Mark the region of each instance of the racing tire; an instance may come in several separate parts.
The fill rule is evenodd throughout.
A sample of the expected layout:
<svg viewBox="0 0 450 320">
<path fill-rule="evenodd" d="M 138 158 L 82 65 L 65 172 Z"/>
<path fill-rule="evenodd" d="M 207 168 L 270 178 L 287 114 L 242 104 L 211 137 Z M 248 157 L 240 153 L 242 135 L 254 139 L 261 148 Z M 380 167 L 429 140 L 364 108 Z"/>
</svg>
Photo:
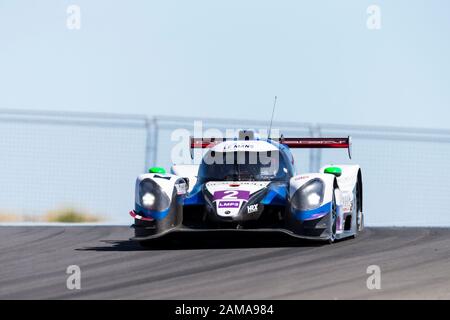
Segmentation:
<svg viewBox="0 0 450 320">
<path fill-rule="evenodd" d="M 359 184 L 360 182 L 359 181 L 356 185 L 355 189 L 356 189 L 355 193 L 356 205 L 356 214 L 355 212 L 356 220 L 356 225 L 355 236 L 360 233 L 364 230 L 364 214 L 363 214 L 360 202 L 360 196 L 359 192 L 360 192 Z"/>
<path fill-rule="evenodd" d="M 335 197 L 333 191 L 333 195 L 332 206 L 330 214 L 331 214 L 330 219 L 330 224 L 329 228 L 330 236 L 328 240 L 327 238 L 327 243 L 330 244 L 334 243 L 336 239 L 337 221 L 337 210 Z"/>
</svg>

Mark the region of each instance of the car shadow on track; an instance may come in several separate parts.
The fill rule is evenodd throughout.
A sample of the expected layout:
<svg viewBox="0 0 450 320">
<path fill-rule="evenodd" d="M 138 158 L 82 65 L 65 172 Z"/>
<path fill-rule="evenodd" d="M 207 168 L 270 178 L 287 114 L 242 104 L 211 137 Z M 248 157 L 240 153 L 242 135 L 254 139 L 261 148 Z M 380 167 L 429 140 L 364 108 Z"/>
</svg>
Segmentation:
<svg viewBox="0 0 450 320">
<path fill-rule="evenodd" d="M 102 240 L 103 245 L 99 246 L 80 248 L 75 250 L 82 251 L 116 251 L 175 250 L 221 249 L 267 248 L 300 247 L 319 247 L 327 244 L 321 241 L 316 241 L 297 239 L 280 234 L 247 234 L 243 235 L 235 234 L 218 234 L 214 235 L 200 234 L 170 234 L 164 237 L 140 243 L 136 241 L 126 240 Z"/>
</svg>

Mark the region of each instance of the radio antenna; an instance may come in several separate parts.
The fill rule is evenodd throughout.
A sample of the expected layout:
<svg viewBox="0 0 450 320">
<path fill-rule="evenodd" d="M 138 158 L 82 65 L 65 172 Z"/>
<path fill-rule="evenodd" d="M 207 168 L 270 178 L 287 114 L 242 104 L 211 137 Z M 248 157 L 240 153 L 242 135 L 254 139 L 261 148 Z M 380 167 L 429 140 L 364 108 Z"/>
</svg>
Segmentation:
<svg viewBox="0 0 450 320">
<path fill-rule="evenodd" d="M 273 107 L 270 123 L 268 137 L 269 140 L 270 138 L 271 133 L 273 118 L 277 100 L 277 96 L 275 96 L 274 99 Z"/>
</svg>

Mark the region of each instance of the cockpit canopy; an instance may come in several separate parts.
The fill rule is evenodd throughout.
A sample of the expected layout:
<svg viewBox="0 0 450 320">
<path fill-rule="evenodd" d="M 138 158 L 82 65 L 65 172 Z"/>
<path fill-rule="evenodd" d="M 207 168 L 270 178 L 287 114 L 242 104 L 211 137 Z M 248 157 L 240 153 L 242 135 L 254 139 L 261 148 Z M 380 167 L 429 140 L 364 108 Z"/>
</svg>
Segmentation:
<svg viewBox="0 0 450 320">
<path fill-rule="evenodd" d="M 199 168 L 198 178 L 204 182 L 211 181 L 279 181 L 287 181 L 293 174 L 293 169 L 290 162 L 286 161 L 284 154 L 278 150 L 262 151 L 234 151 L 218 152 L 214 150 L 209 150 L 205 155 Z"/>
</svg>

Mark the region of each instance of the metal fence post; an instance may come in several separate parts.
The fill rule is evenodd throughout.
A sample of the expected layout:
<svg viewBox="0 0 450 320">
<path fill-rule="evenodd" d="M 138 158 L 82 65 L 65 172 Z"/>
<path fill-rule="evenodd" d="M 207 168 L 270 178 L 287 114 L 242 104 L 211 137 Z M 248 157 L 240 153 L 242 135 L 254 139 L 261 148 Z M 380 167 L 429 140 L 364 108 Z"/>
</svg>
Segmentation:
<svg viewBox="0 0 450 320">
<path fill-rule="evenodd" d="M 157 165 L 157 161 L 158 157 L 157 158 L 158 148 L 158 142 L 159 128 L 158 121 L 157 117 L 153 117 L 152 123 L 153 131 L 153 135 L 154 136 L 150 137 L 151 141 L 151 145 L 150 156 L 151 163 L 148 165 L 151 166 Z"/>
<path fill-rule="evenodd" d="M 309 171 L 312 172 L 316 172 L 318 171 L 320 167 L 320 163 L 321 153 L 320 149 L 316 149 L 312 148 L 313 149 L 309 149 L 310 156 L 309 159 Z M 319 137 L 320 135 L 320 129 L 319 125 L 315 124 L 310 124 L 309 126 L 310 136 L 313 137 Z"/>
<path fill-rule="evenodd" d="M 146 136 L 145 159 L 145 164 L 144 173 L 152 166 L 156 166 L 157 156 L 158 132 L 159 129 L 157 123 L 157 117 L 148 118 L 147 116 L 145 123 L 146 127 Z"/>
<path fill-rule="evenodd" d="M 144 170 L 143 172 L 146 172 L 148 170 L 150 163 L 151 143 L 151 133 L 150 135 L 152 124 L 150 121 L 149 117 L 146 117 L 145 119 L 145 123 L 146 137 L 145 141 Z"/>
<path fill-rule="evenodd" d="M 318 148 L 316 150 L 315 167 L 315 171 L 318 172 L 320 168 L 321 164 L 322 153 L 322 149 Z M 317 137 L 321 137 L 322 135 L 321 128 L 320 124 L 316 124 L 315 128 L 316 130 L 316 135 Z"/>
</svg>

